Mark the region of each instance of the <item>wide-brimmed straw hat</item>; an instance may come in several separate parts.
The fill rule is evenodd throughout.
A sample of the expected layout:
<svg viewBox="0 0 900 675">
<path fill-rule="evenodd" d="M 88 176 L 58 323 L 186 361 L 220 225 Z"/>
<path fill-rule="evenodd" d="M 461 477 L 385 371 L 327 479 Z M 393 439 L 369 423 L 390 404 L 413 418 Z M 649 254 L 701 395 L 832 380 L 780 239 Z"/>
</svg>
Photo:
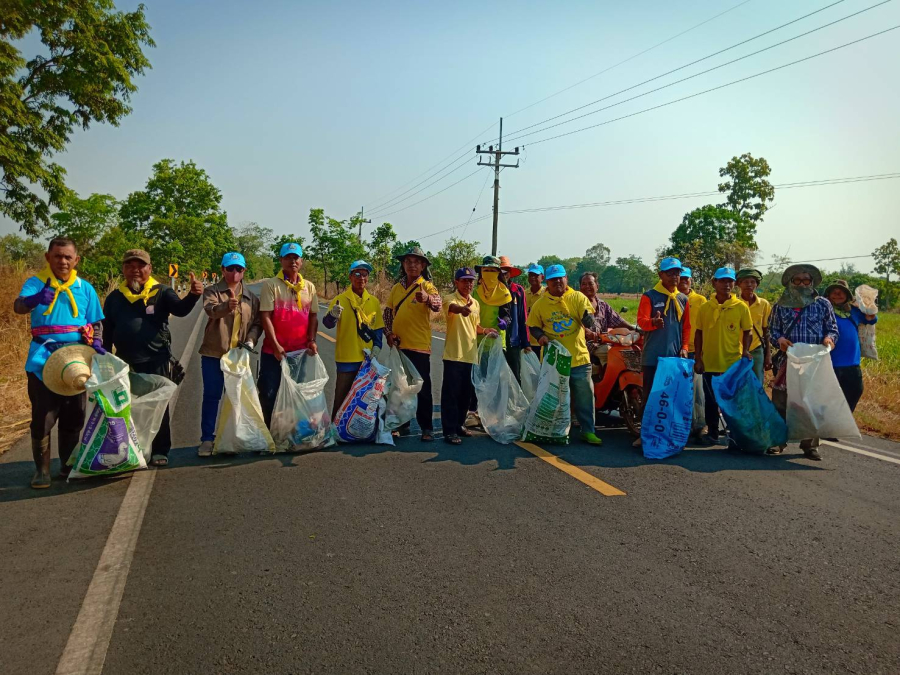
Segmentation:
<svg viewBox="0 0 900 675">
<path fill-rule="evenodd" d="M 44 385 L 54 393 L 64 396 L 74 396 L 84 392 L 86 383 L 91 374 L 92 357 L 96 352 L 92 347 L 82 344 L 71 344 L 56 350 L 49 356 L 43 368 L 42 374 Z"/>
<path fill-rule="evenodd" d="M 421 247 L 417 246 L 413 246 L 405 252 L 395 256 L 395 260 L 396 259 L 401 261 L 408 256 L 413 256 L 421 258 L 424 260 L 426 265 L 430 265 L 431 261 L 427 257 Z"/>
</svg>

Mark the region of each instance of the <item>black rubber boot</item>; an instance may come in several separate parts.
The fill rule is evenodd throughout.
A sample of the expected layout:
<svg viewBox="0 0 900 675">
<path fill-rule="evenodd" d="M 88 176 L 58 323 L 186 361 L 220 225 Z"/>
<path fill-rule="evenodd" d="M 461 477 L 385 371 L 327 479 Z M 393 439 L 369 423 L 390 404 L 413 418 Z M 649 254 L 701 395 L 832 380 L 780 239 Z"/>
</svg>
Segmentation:
<svg viewBox="0 0 900 675">
<path fill-rule="evenodd" d="M 59 476 L 65 480 L 68 476 L 72 468 L 67 465 L 73 452 L 79 447 L 81 439 L 81 431 L 75 432 L 59 432 L 58 437 L 58 452 L 60 460 L 60 471 Z"/>
<path fill-rule="evenodd" d="M 32 438 L 32 451 L 36 469 L 35 474 L 31 481 L 31 487 L 35 489 L 44 489 L 49 488 L 51 484 L 50 471 L 51 454 L 50 443 L 50 437 L 48 436 L 41 439 L 36 439 Z"/>
</svg>

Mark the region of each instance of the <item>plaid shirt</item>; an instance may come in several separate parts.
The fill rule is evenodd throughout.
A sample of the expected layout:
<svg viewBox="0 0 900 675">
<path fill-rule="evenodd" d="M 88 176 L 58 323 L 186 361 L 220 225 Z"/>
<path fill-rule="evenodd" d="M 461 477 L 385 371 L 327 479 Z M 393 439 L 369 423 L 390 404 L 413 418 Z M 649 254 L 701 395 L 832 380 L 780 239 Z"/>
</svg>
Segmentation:
<svg viewBox="0 0 900 675">
<path fill-rule="evenodd" d="M 831 303 L 823 297 L 819 297 L 803 311 L 777 305 L 773 305 L 769 326 L 770 334 L 770 340 L 773 346 L 777 347 L 779 338 L 784 337 L 793 343 L 820 344 L 826 337 L 830 337 L 837 343 L 839 335 L 836 319 Z M 798 310 L 800 314 L 799 319 L 795 321 L 795 317 Z M 789 333 L 785 332 L 794 324 Z"/>
<path fill-rule="evenodd" d="M 589 329 L 597 333 L 604 333 L 611 328 L 627 327 L 627 323 L 621 317 L 607 302 L 599 298 L 595 298 L 596 305 L 595 311 L 592 315 L 593 321 L 593 326 Z"/>
</svg>

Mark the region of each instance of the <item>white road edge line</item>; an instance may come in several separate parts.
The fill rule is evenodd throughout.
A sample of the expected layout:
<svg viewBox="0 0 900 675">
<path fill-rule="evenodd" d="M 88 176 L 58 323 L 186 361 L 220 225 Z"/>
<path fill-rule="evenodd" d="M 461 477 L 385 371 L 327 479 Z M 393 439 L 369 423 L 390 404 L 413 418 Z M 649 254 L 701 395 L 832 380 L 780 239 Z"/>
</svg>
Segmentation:
<svg viewBox="0 0 900 675">
<path fill-rule="evenodd" d="M 132 477 L 72 630 L 56 670 L 57 675 L 98 675 L 102 672 L 143 520 L 156 475 L 156 470 L 136 472 Z M 204 314 L 201 310 L 180 360 L 186 372 L 194 350 L 194 346 Z M 173 411 L 181 388 L 179 386 L 168 405 Z"/>
<path fill-rule="evenodd" d="M 824 440 L 822 440 L 821 443 L 849 451 L 866 456 L 893 463 L 900 465 L 900 459 L 895 458 L 883 455 L 835 442 Z"/>
</svg>

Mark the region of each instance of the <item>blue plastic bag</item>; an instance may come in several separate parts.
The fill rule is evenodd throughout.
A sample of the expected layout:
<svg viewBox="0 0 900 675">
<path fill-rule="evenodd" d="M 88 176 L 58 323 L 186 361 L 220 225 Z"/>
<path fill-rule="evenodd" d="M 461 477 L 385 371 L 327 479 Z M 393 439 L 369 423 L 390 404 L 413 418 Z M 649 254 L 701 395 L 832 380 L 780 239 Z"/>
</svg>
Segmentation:
<svg viewBox="0 0 900 675">
<path fill-rule="evenodd" d="M 730 435 L 743 450 L 754 452 L 763 452 L 774 446 L 782 445 L 787 442 L 787 427 L 753 371 L 753 363 L 750 359 L 741 358 L 722 375 L 713 377 L 711 382 L 718 404 L 727 423 Z"/>
<path fill-rule="evenodd" d="M 664 459 L 679 453 L 685 448 L 691 429 L 693 410 L 694 360 L 674 357 L 659 358 L 652 389 L 645 404 L 642 421 L 641 436 L 644 457 L 650 459 Z"/>
</svg>

